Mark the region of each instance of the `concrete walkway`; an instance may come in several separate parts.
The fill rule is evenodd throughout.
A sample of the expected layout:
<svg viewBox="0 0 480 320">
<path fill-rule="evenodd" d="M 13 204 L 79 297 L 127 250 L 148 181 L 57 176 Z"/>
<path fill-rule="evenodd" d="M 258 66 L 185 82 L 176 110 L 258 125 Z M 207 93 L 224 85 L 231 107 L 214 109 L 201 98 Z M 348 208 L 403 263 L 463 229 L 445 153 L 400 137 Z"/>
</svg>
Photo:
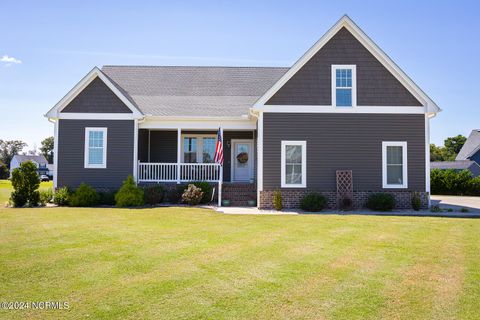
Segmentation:
<svg viewBox="0 0 480 320">
<path fill-rule="evenodd" d="M 424 217 L 438 217 L 461 218 L 480 218 L 480 211 L 476 212 L 471 212 L 471 211 L 464 213 L 458 211 L 450 212 L 445 211 L 441 212 L 432 212 L 428 210 L 412 211 L 414 210 L 400 210 L 388 212 L 377 212 L 366 209 L 362 210 L 346 211 L 327 210 L 316 213 L 305 212 L 301 210 L 287 209 L 281 211 L 271 210 L 263 210 L 253 207 L 218 207 L 212 206 L 211 209 L 224 214 L 239 215 L 297 215 L 301 214 L 305 215 L 309 214 L 328 215 L 361 215 L 384 216 L 401 216 Z"/>
<path fill-rule="evenodd" d="M 459 212 L 462 208 L 466 208 L 469 212 L 474 213 L 480 213 L 480 197 L 460 196 L 435 195 L 431 196 L 431 201 L 432 205 L 439 205 L 443 209 L 452 209 Z"/>
</svg>

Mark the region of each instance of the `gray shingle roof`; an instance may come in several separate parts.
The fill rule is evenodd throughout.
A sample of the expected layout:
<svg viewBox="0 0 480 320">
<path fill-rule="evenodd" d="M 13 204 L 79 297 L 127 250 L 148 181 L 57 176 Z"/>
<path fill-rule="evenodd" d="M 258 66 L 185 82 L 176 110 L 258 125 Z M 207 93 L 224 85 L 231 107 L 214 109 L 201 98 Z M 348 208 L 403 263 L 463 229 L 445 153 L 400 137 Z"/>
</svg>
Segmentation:
<svg viewBox="0 0 480 320">
<path fill-rule="evenodd" d="M 270 67 L 192 67 L 148 66 L 105 66 L 101 69 L 144 114 L 156 116 L 188 116 L 211 117 L 238 117 L 248 115 L 249 108 L 290 68 Z"/>
<path fill-rule="evenodd" d="M 458 160 L 454 161 L 445 161 L 431 162 L 430 165 L 431 169 L 453 169 L 458 170 L 469 169 L 472 165 L 476 165 L 476 162 L 468 160 Z"/>
<path fill-rule="evenodd" d="M 470 155 L 476 150 L 480 149 L 480 129 L 474 129 L 476 130 L 472 130 L 470 134 L 462 148 L 458 154 L 456 158 L 456 160 L 467 160 Z"/>
<path fill-rule="evenodd" d="M 44 156 L 42 155 L 14 155 L 15 156 L 13 157 L 17 159 L 19 163 L 23 163 L 23 162 L 31 160 L 36 162 L 40 164 L 48 164 L 48 162 Z"/>
</svg>

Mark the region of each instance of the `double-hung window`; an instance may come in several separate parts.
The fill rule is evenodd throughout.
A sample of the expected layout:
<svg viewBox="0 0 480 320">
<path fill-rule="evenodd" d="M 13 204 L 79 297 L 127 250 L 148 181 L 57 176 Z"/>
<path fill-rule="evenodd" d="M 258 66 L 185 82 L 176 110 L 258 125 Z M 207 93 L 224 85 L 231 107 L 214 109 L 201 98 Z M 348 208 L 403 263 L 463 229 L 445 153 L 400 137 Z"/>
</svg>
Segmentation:
<svg viewBox="0 0 480 320">
<path fill-rule="evenodd" d="M 332 106 L 339 107 L 351 107 L 356 106 L 356 65 L 332 65 Z"/>
<path fill-rule="evenodd" d="M 100 128 L 87 127 L 85 130 L 85 147 L 84 168 L 106 168 L 107 158 L 107 128 Z"/>
<path fill-rule="evenodd" d="M 382 142 L 382 162 L 383 184 L 383 188 L 408 188 L 408 178 L 407 155 L 407 142 Z"/>
<path fill-rule="evenodd" d="M 183 135 L 183 163 L 214 163 L 213 157 L 214 158 L 216 143 L 216 139 L 215 135 Z"/>
<path fill-rule="evenodd" d="M 281 141 L 281 188 L 306 188 L 306 141 Z"/>
</svg>

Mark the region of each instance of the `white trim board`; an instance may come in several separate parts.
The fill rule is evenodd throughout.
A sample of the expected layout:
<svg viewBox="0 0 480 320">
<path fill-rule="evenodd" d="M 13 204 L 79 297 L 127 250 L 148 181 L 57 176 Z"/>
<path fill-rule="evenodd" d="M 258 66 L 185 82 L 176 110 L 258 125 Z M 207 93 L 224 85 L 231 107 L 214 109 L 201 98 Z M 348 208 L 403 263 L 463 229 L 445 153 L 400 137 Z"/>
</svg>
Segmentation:
<svg viewBox="0 0 480 320">
<path fill-rule="evenodd" d="M 379 114 L 425 114 L 425 107 L 397 106 L 366 106 L 344 107 L 337 107 L 329 105 L 265 105 L 264 107 L 252 109 L 252 111 L 261 111 L 267 113 L 356 113 Z"/>
<path fill-rule="evenodd" d="M 400 69 L 390 57 L 384 52 L 345 14 L 341 19 L 320 38 L 278 81 L 261 97 L 257 101 L 254 105 L 255 108 L 262 109 L 266 102 L 312 58 L 334 35 L 344 27 L 381 63 L 396 78 L 415 96 L 426 108 L 426 112 L 436 113 L 441 111 L 434 101 Z"/>
<path fill-rule="evenodd" d="M 117 97 L 133 112 L 124 115 L 129 115 L 129 119 L 138 118 L 142 118 L 143 114 L 131 103 L 98 67 L 95 67 L 84 77 L 53 107 L 47 112 L 45 116 L 49 118 L 59 118 L 62 110 L 83 90 L 96 78 L 100 78 Z"/>
</svg>

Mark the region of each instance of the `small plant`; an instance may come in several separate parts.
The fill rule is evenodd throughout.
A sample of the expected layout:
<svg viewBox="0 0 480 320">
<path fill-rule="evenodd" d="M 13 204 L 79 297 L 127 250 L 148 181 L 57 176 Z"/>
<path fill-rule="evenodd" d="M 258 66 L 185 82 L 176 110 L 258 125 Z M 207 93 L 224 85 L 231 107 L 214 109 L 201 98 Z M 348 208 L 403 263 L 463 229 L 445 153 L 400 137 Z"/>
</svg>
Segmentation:
<svg viewBox="0 0 480 320">
<path fill-rule="evenodd" d="M 447 211 L 448 212 L 452 212 L 455 211 L 451 208 L 448 208 Z"/>
<path fill-rule="evenodd" d="M 347 211 L 352 210 L 353 206 L 353 202 L 351 198 L 347 197 L 343 198 L 342 198 L 340 202 L 340 209 L 343 211 Z"/>
<path fill-rule="evenodd" d="M 115 191 L 101 191 L 103 192 L 98 192 L 99 199 L 98 204 L 100 205 L 111 206 L 115 205 Z"/>
<path fill-rule="evenodd" d="M 210 202 L 212 197 L 213 188 L 211 184 L 207 182 L 202 181 L 198 181 L 193 183 L 196 187 L 201 189 L 203 192 L 204 193 L 201 202 L 201 204 L 205 204 Z"/>
<path fill-rule="evenodd" d="M 39 201 L 40 205 L 44 206 L 48 203 L 51 203 L 53 200 L 53 190 L 51 189 L 47 189 L 45 190 L 41 190 L 39 193 Z"/>
<path fill-rule="evenodd" d="M 305 211 L 313 212 L 317 212 L 320 211 L 326 207 L 327 203 L 327 199 L 322 195 L 315 193 L 310 193 L 303 197 L 300 202 L 300 208 Z"/>
<path fill-rule="evenodd" d="M 81 183 L 80 185 L 69 198 L 69 205 L 73 207 L 89 207 L 97 205 L 99 201 L 99 197 L 97 192 L 92 187 L 85 183 Z"/>
<path fill-rule="evenodd" d="M 64 206 L 68 204 L 69 197 L 70 193 L 67 187 L 63 187 L 58 189 L 54 192 L 53 203 L 59 206 Z"/>
<path fill-rule="evenodd" d="M 430 209 L 431 212 L 437 213 L 442 212 L 442 210 L 439 205 L 432 205 Z"/>
<path fill-rule="evenodd" d="M 12 173 L 12 185 L 14 190 L 11 194 L 10 200 L 14 207 L 33 206 L 37 206 L 39 202 L 40 198 L 39 192 L 38 190 L 40 183 L 39 177 L 37 173 L 37 168 L 35 164 L 30 161 L 26 161 L 21 164 L 20 167 L 14 169 Z"/>
<path fill-rule="evenodd" d="M 144 205 L 144 194 L 143 190 L 136 185 L 132 175 L 129 175 L 125 181 L 123 182 L 122 186 L 119 191 L 115 195 L 115 203 L 117 207 L 129 207 L 140 206 Z"/>
<path fill-rule="evenodd" d="M 419 211 L 421 208 L 421 199 L 418 193 L 416 192 L 414 192 L 411 199 L 411 203 L 412 207 L 415 211 Z"/>
<path fill-rule="evenodd" d="M 464 213 L 468 213 L 469 211 L 469 209 L 462 207 L 460 211 L 460 212 Z"/>
<path fill-rule="evenodd" d="M 390 211 L 394 209 L 395 205 L 395 200 L 394 196 L 388 193 L 376 193 L 369 196 L 367 202 L 367 208 L 368 208 L 374 211 Z"/>
<path fill-rule="evenodd" d="M 204 195 L 201 188 L 196 187 L 194 184 L 189 184 L 187 188 L 182 195 L 182 201 L 188 204 L 189 205 L 198 205 L 201 201 Z"/>
<path fill-rule="evenodd" d="M 160 185 L 155 185 L 153 186 L 149 186 L 144 188 L 145 199 L 145 203 L 151 205 L 160 204 L 163 200 L 165 192 L 164 188 Z"/>
<path fill-rule="evenodd" d="M 280 211 L 283 209 L 282 198 L 281 192 L 279 190 L 275 190 L 273 194 L 273 205 L 275 210 Z"/>
</svg>

